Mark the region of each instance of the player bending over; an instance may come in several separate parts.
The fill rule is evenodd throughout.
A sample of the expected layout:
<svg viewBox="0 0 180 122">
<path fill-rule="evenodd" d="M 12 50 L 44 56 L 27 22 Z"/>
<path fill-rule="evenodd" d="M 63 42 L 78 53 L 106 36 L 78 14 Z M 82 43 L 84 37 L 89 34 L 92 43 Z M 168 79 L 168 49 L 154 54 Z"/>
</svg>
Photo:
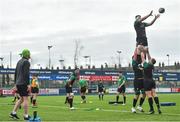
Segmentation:
<svg viewBox="0 0 180 122">
<path fill-rule="evenodd" d="M 150 106 L 149 114 L 154 114 L 153 101 L 153 97 L 156 104 L 158 109 L 158 113 L 161 114 L 160 106 L 159 103 L 159 99 L 156 93 L 155 88 L 156 90 L 156 85 L 154 80 L 153 79 L 153 75 L 154 65 L 156 62 L 156 60 L 150 56 L 149 52 L 147 52 L 148 60 L 150 62 L 146 62 L 145 58 L 144 57 L 144 53 L 141 53 L 142 57 L 141 55 L 143 64 L 144 76 L 144 87 L 147 98 L 148 96 L 149 108 Z"/>
<path fill-rule="evenodd" d="M 121 105 L 125 105 L 126 103 L 126 101 L 125 88 L 126 90 L 125 86 L 126 80 L 127 82 L 126 77 L 121 73 L 123 72 L 119 72 L 119 77 L 117 83 L 118 83 L 118 87 L 116 95 L 116 105 L 118 103 L 119 99 L 119 94 L 121 93 L 123 97 L 123 104 Z"/>
<path fill-rule="evenodd" d="M 74 109 L 73 105 L 73 101 L 74 95 L 72 89 L 72 87 L 75 81 L 79 80 L 79 69 L 77 68 L 76 67 L 73 73 L 72 73 L 69 80 L 68 79 L 65 86 L 66 90 L 66 99 L 70 106 L 70 109 L 73 110 Z"/>
<path fill-rule="evenodd" d="M 88 85 L 87 81 L 83 79 L 81 79 L 80 81 L 79 79 L 80 90 L 80 94 L 82 99 L 81 103 L 86 103 L 86 92 Z"/>
</svg>

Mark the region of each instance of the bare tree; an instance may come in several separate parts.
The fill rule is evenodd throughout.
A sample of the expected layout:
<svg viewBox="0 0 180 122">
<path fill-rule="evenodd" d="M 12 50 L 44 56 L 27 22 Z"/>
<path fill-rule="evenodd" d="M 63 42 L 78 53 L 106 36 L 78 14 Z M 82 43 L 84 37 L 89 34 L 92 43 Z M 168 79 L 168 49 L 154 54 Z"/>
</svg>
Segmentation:
<svg viewBox="0 0 180 122">
<path fill-rule="evenodd" d="M 79 40 L 75 40 L 75 47 L 74 60 L 74 67 L 77 67 L 79 64 L 78 65 L 79 57 L 81 54 L 82 49 L 85 48 L 81 45 L 81 41 Z"/>
</svg>

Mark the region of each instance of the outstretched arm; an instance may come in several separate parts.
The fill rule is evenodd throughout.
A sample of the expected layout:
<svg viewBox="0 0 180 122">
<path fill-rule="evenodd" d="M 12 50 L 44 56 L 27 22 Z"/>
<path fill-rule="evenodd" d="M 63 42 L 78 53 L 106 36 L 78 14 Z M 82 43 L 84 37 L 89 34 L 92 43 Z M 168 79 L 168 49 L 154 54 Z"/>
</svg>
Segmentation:
<svg viewBox="0 0 180 122">
<path fill-rule="evenodd" d="M 142 62 L 143 64 L 146 60 L 145 59 L 145 56 L 144 52 L 141 52 L 141 56 Z"/>
<path fill-rule="evenodd" d="M 147 50 L 148 61 L 152 60 L 151 59 L 151 57 L 149 51 L 149 50 Z"/>
<path fill-rule="evenodd" d="M 160 17 L 160 14 L 157 15 L 156 14 L 154 18 L 150 23 L 146 23 L 146 27 L 149 26 L 153 25 L 154 23 L 157 19 L 158 18 Z"/>
<path fill-rule="evenodd" d="M 141 22 L 148 18 L 148 17 L 152 16 L 153 11 L 152 10 L 149 14 L 143 17 L 141 17 L 141 19 L 138 20 L 141 21 Z"/>
</svg>

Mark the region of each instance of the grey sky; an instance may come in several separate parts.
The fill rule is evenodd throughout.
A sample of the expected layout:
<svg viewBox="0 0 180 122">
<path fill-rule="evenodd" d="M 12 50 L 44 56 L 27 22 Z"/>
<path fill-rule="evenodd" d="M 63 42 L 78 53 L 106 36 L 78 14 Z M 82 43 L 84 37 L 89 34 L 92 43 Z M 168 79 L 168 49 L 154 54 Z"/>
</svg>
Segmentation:
<svg viewBox="0 0 180 122">
<path fill-rule="evenodd" d="M 90 55 L 92 58 L 92 64 L 99 66 L 106 62 L 111 65 L 118 62 L 118 56 L 116 52 L 118 50 L 122 51 L 121 57 L 122 65 L 125 66 L 131 61 L 131 57 L 135 47 L 135 33 L 133 25 L 135 15 L 139 14 L 143 16 L 148 14 L 152 10 L 154 10 L 154 14 L 157 13 L 159 7 L 165 7 L 166 11 L 153 26 L 147 28 L 147 34 L 151 55 L 156 58 L 158 62 L 163 62 L 167 63 L 167 58 L 166 54 L 170 54 L 170 62 L 172 65 L 174 61 L 180 61 L 180 18 L 179 14 L 180 8 L 180 0 L 27 0 L 0 0 L 0 56 L 4 57 L 4 63 L 8 65 L 9 63 L 9 54 L 11 50 L 13 54 L 13 67 L 19 58 L 18 54 L 20 53 L 23 48 L 27 48 L 31 50 L 32 56 L 32 66 L 35 67 L 39 64 L 44 67 L 48 65 L 48 52 L 47 45 L 54 45 L 51 50 L 52 56 L 52 64 L 55 66 L 60 66 L 58 61 L 62 56 L 65 60 L 65 66 L 73 65 L 73 57 L 75 48 L 75 44 L 74 40 L 80 40 L 84 48 L 81 52 L 80 63 L 83 66 L 85 61 L 82 57 L 84 55 Z M 154 18 L 152 17 L 145 22 L 149 22 Z"/>
</svg>

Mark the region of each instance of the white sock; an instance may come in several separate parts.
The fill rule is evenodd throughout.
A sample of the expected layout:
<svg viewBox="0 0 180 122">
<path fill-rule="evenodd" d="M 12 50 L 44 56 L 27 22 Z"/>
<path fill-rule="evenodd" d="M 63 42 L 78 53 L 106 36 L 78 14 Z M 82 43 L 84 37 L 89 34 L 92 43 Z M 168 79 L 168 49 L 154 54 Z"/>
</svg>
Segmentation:
<svg viewBox="0 0 180 122">
<path fill-rule="evenodd" d="M 24 114 L 24 117 L 28 118 L 28 114 Z"/>
<path fill-rule="evenodd" d="M 14 111 L 12 111 L 12 114 L 16 114 L 16 112 Z"/>
</svg>

